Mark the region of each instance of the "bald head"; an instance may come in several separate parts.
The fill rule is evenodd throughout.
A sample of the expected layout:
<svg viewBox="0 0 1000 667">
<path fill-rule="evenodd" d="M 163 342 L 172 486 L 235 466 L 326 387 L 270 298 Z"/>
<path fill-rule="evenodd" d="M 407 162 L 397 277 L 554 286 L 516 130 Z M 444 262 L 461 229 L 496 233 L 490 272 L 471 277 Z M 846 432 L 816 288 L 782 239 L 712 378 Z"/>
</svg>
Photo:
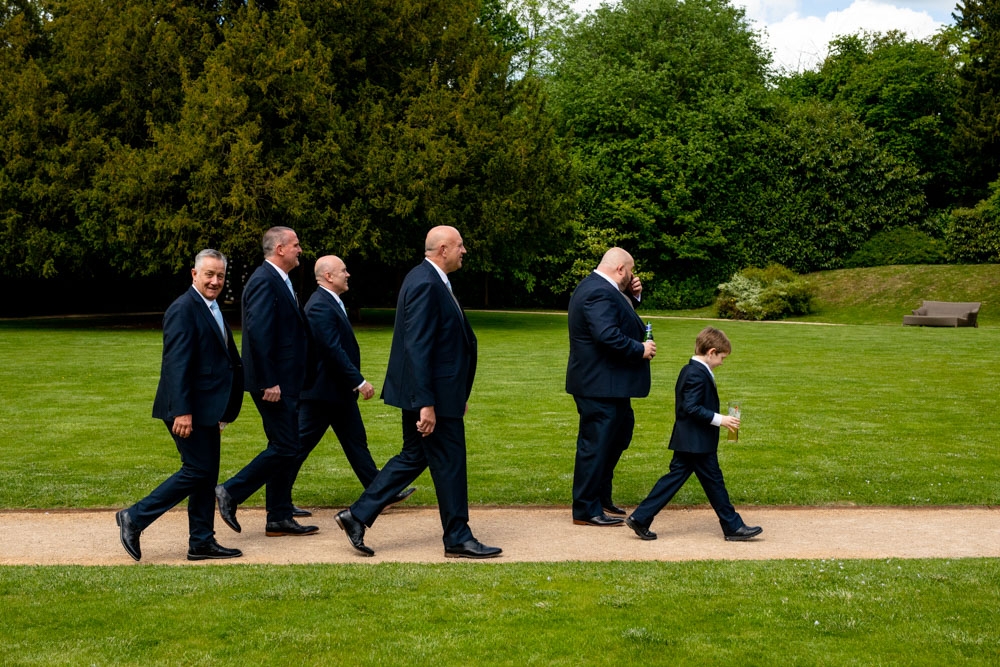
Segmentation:
<svg viewBox="0 0 1000 667">
<path fill-rule="evenodd" d="M 338 296 L 348 291 L 348 279 L 350 275 L 347 271 L 346 265 L 339 257 L 332 255 L 327 255 L 319 258 L 316 262 L 314 270 L 315 277 L 318 285 L 327 289 L 337 294 Z"/>
<path fill-rule="evenodd" d="M 633 276 L 634 260 L 630 253 L 619 247 L 614 247 L 607 250 L 598 266 L 597 271 L 610 278 L 616 283 L 623 292 L 629 293 Z"/>
<path fill-rule="evenodd" d="M 446 226 L 436 226 L 429 231 L 425 240 L 425 257 L 439 267 L 447 274 L 461 268 L 463 259 L 466 249 L 460 233 L 454 227 Z"/>
</svg>

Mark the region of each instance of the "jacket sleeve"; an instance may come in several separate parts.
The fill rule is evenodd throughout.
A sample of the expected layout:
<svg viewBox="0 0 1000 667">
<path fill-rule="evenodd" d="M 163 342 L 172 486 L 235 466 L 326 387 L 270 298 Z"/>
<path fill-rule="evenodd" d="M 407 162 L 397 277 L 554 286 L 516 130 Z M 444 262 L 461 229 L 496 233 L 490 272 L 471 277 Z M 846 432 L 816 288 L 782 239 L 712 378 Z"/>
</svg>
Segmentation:
<svg viewBox="0 0 1000 667">
<path fill-rule="evenodd" d="M 184 307 L 175 307 L 167 310 L 164 316 L 163 331 L 163 347 L 161 371 L 161 383 L 166 393 L 169 418 L 193 413 L 193 402 L 192 391 L 195 375 L 195 326 L 190 308 Z"/>
<path fill-rule="evenodd" d="M 364 379 L 360 371 L 351 360 L 344 349 L 344 343 L 338 323 L 338 316 L 332 309 L 340 307 L 326 299 L 318 299 L 307 306 L 306 313 L 313 341 L 328 370 L 336 374 L 342 385 L 353 389 L 361 385 Z"/>
</svg>

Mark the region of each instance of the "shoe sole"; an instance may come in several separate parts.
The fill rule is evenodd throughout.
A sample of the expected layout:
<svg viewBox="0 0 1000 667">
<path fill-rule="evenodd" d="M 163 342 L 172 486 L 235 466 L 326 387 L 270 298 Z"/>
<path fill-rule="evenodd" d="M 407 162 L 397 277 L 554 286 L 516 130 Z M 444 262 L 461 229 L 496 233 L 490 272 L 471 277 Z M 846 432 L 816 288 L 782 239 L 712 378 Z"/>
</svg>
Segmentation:
<svg viewBox="0 0 1000 667">
<path fill-rule="evenodd" d="M 197 555 L 187 554 L 187 560 L 192 561 L 224 559 L 228 559 L 241 557 L 244 555 L 242 553 L 231 555 Z"/>
<path fill-rule="evenodd" d="M 625 524 L 621 520 L 610 523 L 604 524 L 597 524 L 586 521 L 573 519 L 573 525 L 578 525 L 598 527 L 604 528 L 607 527 L 612 527 L 621 526 Z"/>
<path fill-rule="evenodd" d="M 303 536 L 312 535 L 318 533 L 319 529 L 317 528 L 316 530 L 304 532 L 296 532 L 274 531 L 265 531 L 265 535 L 268 537 L 293 536 Z"/>
<path fill-rule="evenodd" d="M 760 535 L 762 531 L 750 535 L 744 536 L 725 536 L 725 541 L 748 541 Z"/>
<path fill-rule="evenodd" d="M 459 558 L 478 559 L 476 560 L 495 558 L 501 556 L 502 552 L 486 555 L 476 555 L 466 554 L 450 553 L 446 552 L 445 555 L 446 558 Z"/>
<path fill-rule="evenodd" d="M 120 540 L 123 547 L 126 552 L 137 562 L 139 562 L 141 558 L 141 554 L 134 554 L 129 548 L 126 543 L 124 538 L 121 534 L 121 529 L 120 531 Z M 120 514 L 116 512 L 116 524 L 121 528 L 122 523 L 121 522 Z"/>
</svg>

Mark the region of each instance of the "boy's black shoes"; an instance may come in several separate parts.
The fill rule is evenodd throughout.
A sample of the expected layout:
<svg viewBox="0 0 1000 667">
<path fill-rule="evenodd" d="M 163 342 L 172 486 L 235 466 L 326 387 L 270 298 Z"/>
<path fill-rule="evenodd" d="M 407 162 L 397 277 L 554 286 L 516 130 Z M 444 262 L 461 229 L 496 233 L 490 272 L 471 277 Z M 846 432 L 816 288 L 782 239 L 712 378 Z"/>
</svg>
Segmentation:
<svg viewBox="0 0 1000 667">
<path fill-rule="evenodd" d="M 747 541 L 762 533 L 762 528 L 758 526 L 750 526 L 744 525 L 732 533 L 725 534 L 725 539 L 728 541 Z"/>
<path fill-rule="evenodd" d="M 241 527 L 236 518 L 236 503 L 234 503 L 228 491 L 223 485 L 220 484 L 215 487 L 215 492 L 220 516 L 226 524 L 228 526 L 237 533 L 241 533 Z"/>
<path fill-rule="evenodd" d="M 658 538 L 656 534 L 640 524 L 631 517 L 625 519 L 626 525 L 634 531 L 638 537 L 639 537 L 643 540 L 654 540 Z"/>
</svg>

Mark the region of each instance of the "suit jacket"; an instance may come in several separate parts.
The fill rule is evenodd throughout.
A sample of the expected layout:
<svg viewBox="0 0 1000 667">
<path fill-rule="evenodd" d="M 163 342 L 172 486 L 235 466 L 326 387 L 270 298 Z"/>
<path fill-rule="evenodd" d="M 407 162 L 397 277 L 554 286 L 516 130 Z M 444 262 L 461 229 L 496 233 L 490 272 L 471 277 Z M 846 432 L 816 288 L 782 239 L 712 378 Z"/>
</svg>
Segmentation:
<svg viewBox="0 0 1000 667">
<path fill-rule="evenodd" d="M 641 318 L 635 313 L 633 300 L 624 296 L 615 286 L 595 272 L 583 279 L 571 297 L 568 310 L 570 349 L 566 379 L 566 391 L 571 394 L 591 398 L 626 398 L 647 396 L 650 389 L 650 361 L 643 359 L 645 327 Z"/>
<path fill-rule="evenodd" d="M 246 391 L 262 393 L 266 389 L 279 384 L 283 396 L 298 398 L 306 379 L 309 344 L 307 323 L 293 296 L 273 266 L 265 262 L 251 276 L 245 286 L 242 299 L 243 317 L 243 333 L 242 338 Z"/>
<path fill-rule="evenodd" d="M 715 383 L 709 370 L 701 363 L 693 359 L 680 371 L 675 387 L 675 420 L 669 444 L 671 450 L 693 453 L 709 453 L 717 451 L 719 440 L 719 427 L 711 424 L 715 414 L 719 412 L 720 402 Z"/>
<path fill-rule="evenodd" d="M 203 298 L 193 286 L 172 303 L 165 313 L 163 321 L 163 347 L 160 377 L 154 401 L 152 417 L 169 421 L 180 415 L 192 414 L 193 424 L 209 427 L 221 421 L 233 422 L 239 414 L 243 397 L 243 371 L 240 357 L 228 325 L 224 337 Z"/>
<path fill-rule="evenodd" d="M 317 361 L 315 377 L 309 388 L 302 392 L 301 398 L 339 402 L 355 400 L 357 395 L 354 390 L 365 381 L 360 371 L 361 362 L 360 348 L 347 316 L 333 296 L 324 288 L 317 288 L 306 304 L 305 312 Z"/>
<path fill-rule="evenodd" d="M 424 406 L 434 406 L 437 416 L 462 418 L 472 389 L 477 363 L 477 340 L 465 315 L 431 263 L 426 260 L 409 272 L 402 285 L 398 299 L 390 354 L 382 394 L 385 403 L 406 410 L 417 411 Z"/>
</svg>

